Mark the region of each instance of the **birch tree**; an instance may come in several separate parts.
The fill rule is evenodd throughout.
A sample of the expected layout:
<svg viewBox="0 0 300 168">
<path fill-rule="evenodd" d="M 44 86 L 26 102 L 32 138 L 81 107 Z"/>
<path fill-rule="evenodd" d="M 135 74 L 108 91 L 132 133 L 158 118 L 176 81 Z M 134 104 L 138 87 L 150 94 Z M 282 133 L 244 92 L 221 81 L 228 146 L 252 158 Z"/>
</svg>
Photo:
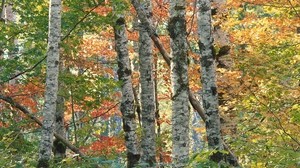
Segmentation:
<svg viewBox="0 0 300 168">
<path fill-rule="evenodd" d="M 138 141 L 136 131 L 136 126 L 134 106 L 134 97 L 132 85 L 131 70 L 130 62 L 127 45 L 128 41 L 126 33 L 125 20 L 122 16 L 116 21 L 116 25 L 114 26 L 115 42 L 115 47 L 118 57 L 118 68 L 119 66 L 118 72 L 119 80 L 122 81 L 122 98 L 120 108 L 121 112 L 123 116 L 123 129 L 125 133 L 125 142 L 127 153 L 127 167 L 134 167 L 138 162 L 140 158 L 140 153 L 138 147 Z"/>
<path fill-rule="evenodd" d="M 175 0 L 170 2 L 170 19 L 169 23 L 168 28 L 171 40 L 171 72 L 172 94 L 172 134 L 173 140 L 172 155 L 173 159 L 174 167 L 185 167 L 189 157 L 189 105 L 189 96 L 188 75 L 187 52 L 186 30 L 186 26 L 185 15 L 186 4 L 185 0 Z"/>
<path fill-rule="evenodd" d="M 223 150 L 220 128 L 220 119 L 218 107 L 219 105 L 218 100 L 218 96 L 216 82 L 216 68 L 214 55 L 213 50 L 212 23 L 211 25 L 211 0 L 198 0 L 198 5 L 199 9 L 198 16 L 198 28 L 199 44 L 201 59 L 201 73 L 202 93 L 202 97 L 203 105 L 206 116 L 206 130 L 209 148 L 213 150 Z M 211 156 L 211 160 L 219 163 L 222 159 L 222 155 L 220 152 L 216 152 Z"/>
<path fill-rule="evenodd" d="M 142 112 L 141 110 L 142 126 L 142 135 L 141 146 L 142 151 L 141 160 L 143 163 L 147 163 L 149 167 L 153 167 L 156 161 L 155 156 L 156 152 L 155 143 L 155 101 L 153 73 L 153 68 L 152 45 L 152 41 L 148 34 L 147 29 L 141 21 L 139 32 L 139 51 L 140 73 L 141 95 L 141 104 Z M 151 19 L 152 12 L 151 5 L 151 1 L 147 0 L 142 2 L 142 6 L 148 17 L 150 21 Z"/>
<path fill-rule="evenodd" d="M 41 140 L 40 144 L 39 151 L 38 167 L 49 167 L 49 161 L 51 157 L 52 146 L 53 142 L 54 121 L 54 117 L 56 110 L 56 106 L 58 87 L 59 58 L 59 48 L 61 29 L 61 0 L 50 0 L 49 7 L 49 18 L 48 47 L 47 58 L 46 85 L 45 98 L 45 102 L 43 110 L 43 124 L 41 136 Z"/>
</svg>

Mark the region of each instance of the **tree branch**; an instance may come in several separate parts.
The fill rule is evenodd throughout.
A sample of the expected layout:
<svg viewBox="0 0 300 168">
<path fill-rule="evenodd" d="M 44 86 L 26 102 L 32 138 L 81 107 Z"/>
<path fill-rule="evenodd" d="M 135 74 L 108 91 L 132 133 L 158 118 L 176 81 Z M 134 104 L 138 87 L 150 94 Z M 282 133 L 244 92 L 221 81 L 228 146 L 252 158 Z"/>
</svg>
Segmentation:
<svg viewBox="0 0 300 168">
<path fill-rule="evenodd" d="M 292 0 L 287 0 L 289 4 L 290 4 L 296 15 L 300 18 L 300 16 L 298 12 L 295 8 L 291 1 Z"/>
<path fill-rule="evenodd" d="M 92 125 L 93 128 L 96 123 L 98 118 L 108 113 L 113 109 L 119 104 L 121 103 L 119 102 L 117 103 L 113 106 L 106 110 L 107 111 L 99 115 L 96 115 L 98 116 L 91 118 L 95 120 L 93 122 Z M 92 131 L 92 129 L 90 129 L 88 135 L 84 138 L 83 143 L 85 143 L 91 135 Z M 89 121 L 91 121 L 90 119 Z M 84 123 L 83 121 L 82 123 Z"/>
<path fill-rule="evenodd" d="M 284 133 L 285 134 L 289 137 L 296 143 L 300 146 L 300 141 L 293 136 L 289 133 L 288 132 L 283 126 L 281 121 L 279 117 L 273 112 L 269 106 L 269 105 L 266 104 L 261 101 L 260 100 L 256 95 L 251 89 L 252 88 L 248 88 L 248 89 L 250 92 L 259 103 L 268 109 L 268 113 L 269 111 L 274 117 L 277 121 L 280 128 Z"/>
<path fill-rule="evenodd" d="M 43 127 L 43 125 L 41 121 L 36 117 L 27 109 L 23 106 L 16 102 L 10 97 L 6 96 L 0 94 L 0 99 L 8 103 L 13 107 L 17 108 L 18 109 L 31 119 L 36 122 L 39 126 Z M 84 158 L 87 156 L 81 152 L 77 147 L 73 145 L 68 141 L 60 135 L 56 133 L 54 133 L 54 136 L 64 144 L 71 150 L 80 156 Z"/>
</svg>

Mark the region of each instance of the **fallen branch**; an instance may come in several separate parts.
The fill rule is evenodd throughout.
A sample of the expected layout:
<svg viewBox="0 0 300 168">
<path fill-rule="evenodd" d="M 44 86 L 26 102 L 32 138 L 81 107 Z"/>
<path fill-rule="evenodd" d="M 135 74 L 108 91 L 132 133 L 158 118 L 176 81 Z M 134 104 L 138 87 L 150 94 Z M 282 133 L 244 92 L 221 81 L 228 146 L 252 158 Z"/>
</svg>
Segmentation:
<svg viewBox="0 0 300 168">
<path fill-rule="evenodd" d="M 0 99 L 8 103 L 13 107 L 17 108 L 18 109 L 31 119 L 36 122 L 39 126 L 43 127 L 43 125 L 41 121 L 36 117 L 27 109 L 23 106 L 16 102 L 10 97 L 2 95 L 0 95 Z M 64 144 L 71 150 L 77 154 L 79 154 L 80 157 L 86 157 L 86 155 L 81 152 L 77 147 L 73 145 L 67 140 L 60 135 L 56 133 L 54 133 L 54 136 Z"/>
</svg>

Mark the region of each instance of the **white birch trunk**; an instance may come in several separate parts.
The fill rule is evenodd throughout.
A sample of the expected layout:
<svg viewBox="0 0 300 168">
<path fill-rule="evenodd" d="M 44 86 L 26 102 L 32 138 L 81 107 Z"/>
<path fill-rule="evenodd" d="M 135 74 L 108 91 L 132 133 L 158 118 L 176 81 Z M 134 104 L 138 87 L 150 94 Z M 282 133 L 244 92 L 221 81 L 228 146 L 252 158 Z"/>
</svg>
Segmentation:
<svg viewBox="0 0 300 168">
<path fill-rule="evenodd" d="M 45 102 L 43 110 L 43 126 L 41 136 L 41 140 L 40 144 L 39 153 L 38 167 L 49 167 L 49 161 L 51 157 L 52 146 L 53 142 L 54 121 L 54 117 L 56 110 L 56 105 L 58 88 L 59 56 L 59 48 L 61 29 L 61 0 L 50 0 L 49 7 L 50 10 L 49 15 L 49 28 L 48 41 L 47 64 L 46 86 L 45 97 Z"/>
<path fill-rule="evenodd" d="M 119 80 L 122 81 L 122 98 L 120 107 L 123 117 L 123 129 L 125 133 L 125 141 L 127 152 L 127 167 L 132 167 L 136 166 L 140 158 L 140 154 L 138 146 L 138 141 L 136 131 L 136 126 L 134 106 L 134 97 L 132 85 L 131 70 L 130 62 L 127 45 L 128 41 L 126 33 L 125 23 L 125 19 L 121 16 L 117 21 L 114 28 L 115 38 L 115 46 L 118 56 L 118 68 L 119 66 L 118 72 Z"/>
<path fill-rule="evenodd" d="M 202 90 L 203 94 L 202 95 L 203 105 L 206 116 L 206 130 L 209 148 L 213 150 L 223 150 L 220 128 L 220 120 L 218 108 L 219 105 L 218 100 L 218 96 L 216 82 L 216 68 L 214 55 L 213 50 L 213 42 L 211 16 L 211 4 L 210 0 L 199 0 L 198 3 L 199 10 L 198 15 L 198 34 L 200 39 L 199 41 L 199 45 L 201 57 L 201 74 Z M 211 160 L 219 163 L 222 159 L 222 155 L 220 152 L 216 152 L 211 156 Z"/>
<path fill-rule="evenodd" d="M 171 72 L 172 94 L 172 132 L 173 140 L 172 155 L 174 167 L 186 167 L 188 162 L 189 156 L 189 119 L 190 115 L 189 110 L 189 96 L 188 75 L 187 52 L 186 29 L 185 12 L 186 4 L 185 0 L 175 0 L 170 2 L 170 19 L 168 28 L 171 39 Z"/>
<path fill-rule="evenodd" d="M 152 45 L 152 41 L 148 34 L 147 30 L 142 21 L 140 25 L 139 36 L 139 51 L 140 73 L 141 95 L 141 105 L 142 131 L 141 150 L 142 148 L 141 163 L 147 163 L 147 167 L 155 167 L 156 158 L 155 157 L 156 153 L 155 142 L 155 105 L 153 73 L 153 66 Z M 142 2 L 142 6 L 147 14 L 147 18 L 148 17 L 150 21 L 152 16 L 151 0 L 147 0 Z"/>
<path fill-rule="evenodd" d="M 5 0 L 1 0 L 1 8 L 0 17 L 0 21 L 4 21 L 5 19 L 4 14 L 5 16 L 4 12 L 5 14 Z"/>
<path fill-rule="evenodd" d="M 7 24 L 12 23 L 16 23 L 17 19 L 16 18 L 16 12 L 13 11 L 13 4 L 11 3 L 7 3 L 9 4 L 5 4 L 3 10 L 3 17 L 6 25 Z M 9 59 L 13 59 L 15 56 L 19 54 L 18 51 L 19 50 L 18 45 L 18 39 L 13 39 L 10 41 L 14 43 L 14 49 L 9 51 L 7 51 L 8 57 Z M 11 85 L 15 85 L 17 83 L 17 79 L 15 78 L 13 79 L 11 79 L 8 83 Z M 14 73 L 18 73 L 17 71 Z"/>
</svg>

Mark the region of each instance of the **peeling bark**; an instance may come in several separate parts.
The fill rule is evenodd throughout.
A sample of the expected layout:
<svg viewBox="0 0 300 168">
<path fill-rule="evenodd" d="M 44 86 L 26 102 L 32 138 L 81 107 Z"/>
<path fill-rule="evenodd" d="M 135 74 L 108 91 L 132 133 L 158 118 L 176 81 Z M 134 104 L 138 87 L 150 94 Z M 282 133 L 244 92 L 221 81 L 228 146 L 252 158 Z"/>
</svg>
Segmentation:
<svg viewBox="0 0 300 168">
<path fill-rule="evenodd" d="M 129 57 L 127 45 L 128 41 L 126 33 L 125 23 L 125 19 L 121 16 L 116 22 L 114 29 L 115 39 L 115 46 L 118 56 L 118 68 L 119 66 L 118 72 L 119 80 L 122 81 L 122 98 L 120 107 L 123 117 L 123 129 L 125 133 L 125 141 L 127 152 L 127 167 L 132 167 L 136 166 L 140 158 L 140 153 L 138 147 L 138 143 L 136 131 L 136 125 L 134 107 L 134 96 L 132 86 L 131 70 Z"/>
<path fill-rule="evenodd" d="M 212 34 L 211 11 L 211 4 L 210 0 L 199 0 L 198 3 L 199 8 L 198 17 L 198 35 L 200 39 L 198 44 L 200 49 L 201 59 L 201 73 L 202 93 L 203 91 L 202 97 L 203 105 L 206 116 L 206 130 L 208 142 L 208 145 L 210 149 L 219 151 L 224 149 L 222 142 L 220 128 L 221 130 L 220 123 L 220 119 L 218 107 L 219 105 L 218 100 L 218 96 L 216 82 L 216 71 L 215 60 L 213 50 L 213 38 Z M 220 152 L 216 152 L 211 157 L 212 161 L 219 162 L 224 158 Z"/>
<path fill-rule="evenodd" d="M 54 122 L 54 117 L 56 109 L 56 105 L 58 88 L 58 83 L 59 61 L 59 48 L 61 29 L 61 0 L 51 0 L 49 6 L 50 11 L 49 14 L 49 28 L 48 41 L 47 64 L 46 85 L 45 98 L 45 102 L 43 110 L 43 124 L 41 136 L 41 140 L 39 150 L 39 156 L 38 163 L 37 167 L 49 167 L 49 161 L 51 157 L 52 146 L 53 142 Z"/>
<path fill-rule="evenodd" d="M 170 2 L 170 19 L 168 29 L 171 39 L 171 72 L 172 94 L 172 129 L 173 145 L 172 149 L 173 167 L 186 167 L 189 157 L 189 97 L 188 74 L 187 51 L 186 31 L 185 12 L 186 4 L 185 0 L 175 0 Z"/>
</svg>

